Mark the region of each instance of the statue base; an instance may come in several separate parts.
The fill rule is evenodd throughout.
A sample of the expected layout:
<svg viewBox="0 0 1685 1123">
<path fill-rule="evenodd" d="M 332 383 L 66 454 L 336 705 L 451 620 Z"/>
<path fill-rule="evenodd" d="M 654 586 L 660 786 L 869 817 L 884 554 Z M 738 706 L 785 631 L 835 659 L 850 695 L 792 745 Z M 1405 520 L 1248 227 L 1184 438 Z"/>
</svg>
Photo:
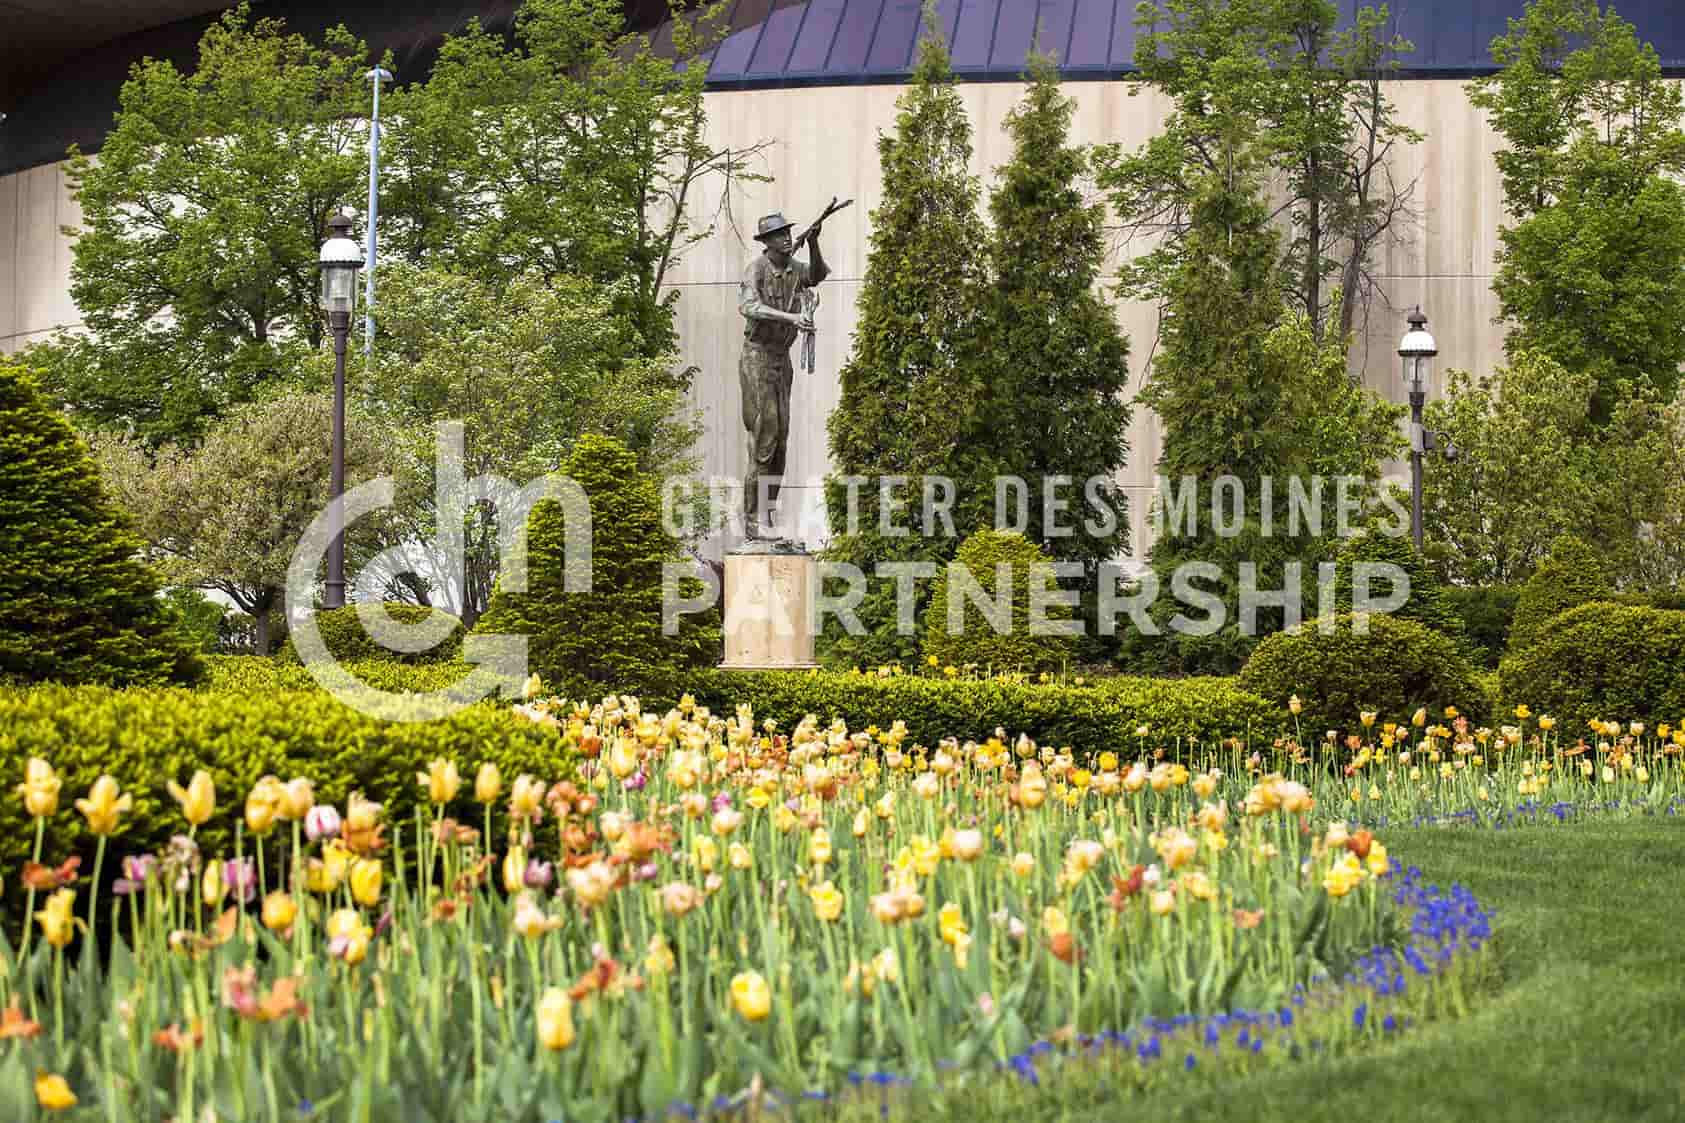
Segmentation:
<svg viewBox="0 0 1685 1123">
<path fill-rule="evenodd" d="M 809 629 L 809 620 L 816 591 L 817 562 L 803 547 L 787 539 L 753 539 L 747 540 L 726 553 L 724 561 L 724 607 L 725 657 L 719 668 L 730 670 L 801 670 L 814 668 L 814 638 Z"/>
</svg>

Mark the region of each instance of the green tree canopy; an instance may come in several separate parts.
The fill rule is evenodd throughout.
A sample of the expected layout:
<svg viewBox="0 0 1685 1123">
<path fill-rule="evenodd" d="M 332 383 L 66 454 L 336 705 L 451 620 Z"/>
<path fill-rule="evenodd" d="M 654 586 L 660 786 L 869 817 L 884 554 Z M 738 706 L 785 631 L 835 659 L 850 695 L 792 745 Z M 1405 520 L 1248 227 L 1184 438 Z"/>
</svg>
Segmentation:
<svg viewBox="0 0 1685 1123">
<path fill-rule="evenodd" d="M 1150 90 L 1171 103 L 1162 131 L 1133 153 L 1110 144 L 1099 149 L 1100 179 L 1128 236 L 1144 238 L 1154 247 L 1120 269 L 1120 290 L 1138 298 L 1162 300 L 1176 261 L 1184 254 L 1204 176 L 1223 173 L 1238 140 L 1226 123 L 1242 116 L 1252 125 L 1244 139 L 1246 159 L 1267 170 L 1284 190 L 1269 215 L 1289 232 L 1275 249 L 1284 293 L 1309 318 L 1316 339 L 1344 340 L 1378 285 L 1371 264 L 1398 226 L 1410 219 L 1414 183 L 1395 180 L 1390 171 L 1399 147 L 1419 141 L 1421 135 L 1402 124 L 1382 85 L 1412 45 L 1387 34 L 1388 8 L 1360 8 L 1346 21 L 1334 0 L 1147 0 L 1136 9 L 1135 95 Z"/>
<path fill-rule="evenodd" d="M 663 634 L 664 565 L 684 561 L 679 542 L 664 527 L 657 480 L 639 469 L 637 455 L 613 438 L 589 433 L 579 437 L 561 471 L 581 486 L 591 507 L 591 591 L 570 592 L 565 589 L 567 516 L 564 506 L 552 499 L 535 505 L 527 524 L 525 592 L 497 589 L 474 631 L 489 634 L 517 634 L 529 636 L 529 665 L 555 691 L 569 697 L 592 697 L 606 690 L 676 696 L 683 670 L 717 661 L 721 650 L 717 613 L 680 617 L 676 635 Z M 677 594 L 688 599 L 700 591 L 697 578 L 681 579 Z"/>
<path fill-rule="evenodd" d="M 1512 362 L 1522 350 L 1537 351 L 1597 380 L 1589 416 L 1594 424 L 1607 423 L 1623 393 L 1650 393 L 1663 402 L 1672 401 L 1685 355 L 1685 192 L 1676 180 L 1685 169 L 1685 96 L 1676 83 L 1664 78 L 1655 48 L 1639 40 L 1635 28 L 1595 0 L 1533 0 L 1491 47 L 1500 72 L 1471 82 L 1470 95 L 1507 143 L 1496 156 L 1513 225 L 1502 227 L 1498 272 L 1493 286 L 1511 331 L 1506 343 Z"/>
<path fill-rule="evenodd" d="M 86 446 L 40 394 L 32 374 L 21 366 L 0 365 L 0 553 L 8 560 L 0 573 L 0 676 L 64 682 L 151 685 L 193 681 L 202 671 L 190 640 L 159 596 L 159 576 L 138 558 L 141 546 L 103 486 Z"/>
<path fill-rule="evenodd" d="M 399 256 L 495 284 L 506 276 L 535 273 L 548 279 L 568 274 L 615 286 L 616 309 L 635 327 L 645 356 L 662 356 L 676 344 L 669 272 L 687 248 L 712 233 L 713 223 L 697 219 L 702 185 L 724 194 L 733 179 L 762 179 L 748 164 L 760 147 L 716 147 L 707 136 L 703 87 L 708 67 L 697 56 L 721 37 L 720 4 L 688 16 L 674 3 L 671 46 L 657 53 L 648 36 L 627 34 L 623 5 L 616 0 L 523 0 L 511 41 L 474 25 L 446 39 L 429 79 L 393 93 L 381 216 L 394 224 L 387 243 Z"/>
<path fill-rule="evenodd" d="M 270 653 L 270 615 L 283 607 L 287 569 L 304 531 L 328 504 L 332 397 L 327 394 L 285 391 L 235 408 L 211 426 L 199 446 L 165 445 L 153 451 L 134 438 L 102 437 L 96 449 L 106 484 L 134 515 L 138 531 L 172 583 L 219 590 L 255 619 L 257 655 Z M 378 423 L 352 408 L 347 415 L 346 488 L 390 471 L 392 459 L 391 435 Z M 383 541 L 379 523 L 361 520 L 347 529 L 347 577 L 355 577 L 355 557 Z"/>
<path fill-rule="evenodd" d="M 28 360 L 45 368 L 44 386 L 80 420 L 131 431 L 152 443 L 196 439 L 213 417 L 294 369 L 299 351 L 322 338 L 317 257 L 330 215 L 357 196 L 365 175 L 363 125 L 368 50 L 342 29 L 333 29 L 319 45 L 287 32 L 277 19 L 253 19 L 243 4 L 206 30 L 195 70 L 186 75 L 165 59 L 139 62 L 122 88 L 119 113 L 96 161 L 74 153 L 68 176 L 83 216 L 72 248 L 71 291 L 88 331 L 35 348 Z"/>
<path fill-rule="evenodd" d="M 1662 408 L 1649 396 L 1624 395 L 1616 401 L 1609 424 L 1588 429 L 1586 419 L 1599 388 L 1593 373 L 1567 369 L 1544 353 L 1516 349 L 1510 364 L 1479 380 L 1458 369 L 1448 373 L 1446 397 L 1427 403 L 1426 426 L 1444 433 L 1461 451 L 1456 461 L 1435 458 L 1424 477 L 1424 533 L 1427 553 L 1444 576 L 1459 584 L 1516 584 L 1526 580 L 1548 553 L 1553 539 L 1565 532 L 1599 543 L 1610 579 L 1658 588 L 1678 580 L 1682 559 L 1679 527 L 1685 520 L 1685 480 L 1679 441 L 1681 406 Z"/>
</svg>

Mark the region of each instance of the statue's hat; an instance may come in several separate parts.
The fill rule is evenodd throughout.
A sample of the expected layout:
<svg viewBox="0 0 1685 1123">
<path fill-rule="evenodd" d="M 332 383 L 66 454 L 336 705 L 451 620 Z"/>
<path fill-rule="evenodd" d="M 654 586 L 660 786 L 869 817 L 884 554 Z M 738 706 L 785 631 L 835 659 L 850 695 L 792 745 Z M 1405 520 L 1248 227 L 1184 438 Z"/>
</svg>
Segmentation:
<svg viewBox="0 0 1685 1123">
<path fill-rule="evenodd" d="M 759 218 L 757 231 L 755 238 L 762 241 L 777 232 L 791 228 L 794 224 L 786 219 L 779 211 Z"/>
</svg>

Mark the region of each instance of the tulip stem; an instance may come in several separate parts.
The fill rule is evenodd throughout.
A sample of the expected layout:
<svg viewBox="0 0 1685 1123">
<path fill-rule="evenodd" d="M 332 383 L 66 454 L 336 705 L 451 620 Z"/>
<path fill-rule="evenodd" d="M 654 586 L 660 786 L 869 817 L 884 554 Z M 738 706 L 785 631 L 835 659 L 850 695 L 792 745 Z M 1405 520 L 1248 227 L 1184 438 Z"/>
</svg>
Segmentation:
<svg viewBox="0 0 1685 1123">
<path fill-rule="evenodd" d="M 93 876 L 90 888 L 88 944 L 96 958 L 98 953 L 97 932 L 97 907 L 104 853 L 107 845 L 107 835 L 101 834 L 96 845 L 96 855 L 93 870 Z"/>
<path fill-rule="evenodd" d="M 21 948 L 18 961 L 21 969 L 27 965 L 32 932 L 32 926 L 36 889 L 31 885 L 28 890 L 25 920 Z M 35 820 L 36 831 L 32 859 L 32 863 L 39 864 L 44 840 L 44 817 L 37 816 Z M 33 987 L 32 989 L 32 1006 L 33 1004 Z"/>
</svg>

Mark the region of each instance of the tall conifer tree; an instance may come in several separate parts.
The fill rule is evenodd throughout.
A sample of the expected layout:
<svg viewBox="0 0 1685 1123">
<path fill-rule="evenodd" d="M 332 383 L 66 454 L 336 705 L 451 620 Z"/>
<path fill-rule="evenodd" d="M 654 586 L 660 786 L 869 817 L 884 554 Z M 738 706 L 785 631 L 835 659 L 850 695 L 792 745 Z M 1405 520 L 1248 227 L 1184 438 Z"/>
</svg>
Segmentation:
<svg viewBox="0 0 1685 1123">
<path fill-rule="evenodd" d="M 978 184 L 969 171 L 971 131 L 940 36 L 928 28 L 910 86 L 901 97 L 895 131 L 878 139 L 883 182 L 882 203 L 873 211 L 869 261 L 858 303 L 859 319 L 852 352 L 840 372 L 841 398 L 827 422 L 834 476 L 826 483 L 828 515 L 833 538 L 829 558 L 859 566 L 869 579 L 868 593 L 857 611 L 867 635 L 847 636 L 834 619 L 827 622 L 826 643 L 830 659 L 854 664 L 913 659 L 918 648 L 917 634 L 897 635 L 896 581 L 872 577 L 878 562 L 945 562 L 959 545 L 938 518 L 926 527 L 919 481 L 926 476 L 966 477 L 977 452 L 965 446 L 974 431 L 968 406 L 979 398 L 978 369 L 968 358 L 976 337 L 985 285 L 986 233 L 977 212 Z M 897 475 L 910 479 L 894 496 L 907 505 L 893 517 L 905 535 L 880 533 L 878 481 Z M 869 481 L 856 489 L 857 526 L 849 527 L 849 476 Z"/>
</svg>

